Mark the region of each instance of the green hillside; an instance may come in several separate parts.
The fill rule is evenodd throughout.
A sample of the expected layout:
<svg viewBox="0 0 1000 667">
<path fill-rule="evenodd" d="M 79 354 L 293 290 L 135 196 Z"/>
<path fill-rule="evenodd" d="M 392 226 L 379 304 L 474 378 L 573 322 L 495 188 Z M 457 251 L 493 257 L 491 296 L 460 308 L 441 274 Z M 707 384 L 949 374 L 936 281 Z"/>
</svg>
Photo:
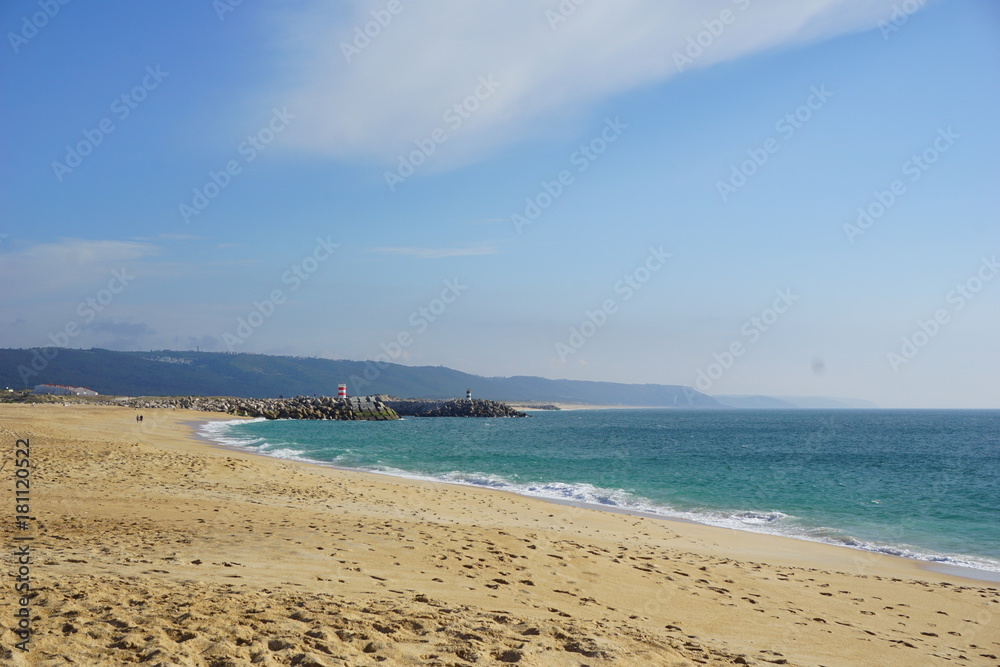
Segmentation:
<svg viewBox="0 0 1000 667">
<path fill-rule="evenodd" d="M 672 385 L 640 385 L 548 379 L 537 377 L 486 378 L 443 367 L 412 367 L 394 364 L 313 358 L 183 351 L 122 352 L 99 349 L 84 350 L 57 348 L 0 350 L 0 385 L 22 390 L 43 383 L 85 386 L 105 395 L 184 395 L 266 397 L 305 395 L 336 395 L 338 383 L 347 383 L 350 394 L 377 394 L 438 399 L 464 397 L 467 388 L 471 388 L 476 398 L 511 401 L 528 401 L 675 407 L 722 407 L 714 399 L 689 388 Z"/>
</svg>

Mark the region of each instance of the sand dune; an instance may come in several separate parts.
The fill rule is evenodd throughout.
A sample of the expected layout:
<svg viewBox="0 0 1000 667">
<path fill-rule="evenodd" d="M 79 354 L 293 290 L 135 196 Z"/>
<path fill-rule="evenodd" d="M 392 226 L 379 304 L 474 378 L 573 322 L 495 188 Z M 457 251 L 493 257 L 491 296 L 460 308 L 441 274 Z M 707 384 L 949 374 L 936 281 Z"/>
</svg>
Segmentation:
<svg viewBox="0 0 1000 667">
<path fill-rule="evenodd" d="M 9 585 L 0 596 L 0 659 L 13 665 L 481 665 L 1000 665 L 1000 597 L 995 584 L 931 573 L 906 560 L 773 537 L 562 506 L 492 491 L 396 479 L 270 459 L 208 446 L 193 437 L 191 425 L 212 415 L 179 411 L 147 411 L 142 426 L 125 407 L 0 406 L 0 424 L 8 461 L 17 437 L 30 437 L 33 457 L 32 513 L 35 517 L 31 651 L 20 652 L 11 629 L 16 597 Z M 4 506 L 14 504 L 7 463 Z M 15 536 L 11 520 L 3 521 L 5 545 Z"/>
</svg>

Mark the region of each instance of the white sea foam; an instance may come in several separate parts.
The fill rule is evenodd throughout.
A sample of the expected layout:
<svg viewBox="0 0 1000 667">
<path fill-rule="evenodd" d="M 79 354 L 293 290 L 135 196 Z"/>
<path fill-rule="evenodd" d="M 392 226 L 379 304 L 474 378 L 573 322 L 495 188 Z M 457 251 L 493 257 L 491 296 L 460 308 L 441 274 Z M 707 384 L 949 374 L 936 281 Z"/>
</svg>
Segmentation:
<svg viewBox="0 0 1000 667">
<path fill-rule="evenodd" d="M 441 475 L 420 475 L 400 470 L 381 468 L 370 471 L 398 476 L 497 489 L 521 495 L 606 509 L 611 508 L 671 519 L 681 519 L 719 527 L 780 536 L 847 547 L 870 552 L 1000 573 L 1000 561 L 964 555 L 939 553 L 906 545 L 893 545 L 861 540 L 825 527 L 811 528 L 804 525 L 793 516 L 779 511 L 716 510 L 710 509 L 684 510 L 653 501 L 621 489 L 607 489 L 585 483 L 573 484 L 559 482 L 537 483 L 515 483 L 493 474 L 454 471 Z"/>
<path fill-rule="evenodd" d="M 232 425 L 267 421 L 262 418 L 248 420 L 243 419 L 207 422 L 201 425 L 198 431 L 199 435 L 223 445 L 235 447 L 245 447 L 264 442 L 262 438 L 243 436 L 238 436 L 232 433 Z"/>
<path fill-rule="evenodd" d="M 805 525 L 795 517 L 777 510 L 757 510 L 681 509 L 657 502 L 622 489 L 603 488 L 586 483 L 544 482 L 516 483 L 496 474 L 477 472 L 453 471 L 441 474 L 423 474 L 382 465 L 349 466 L 356 470 L 405 478 L 495 489 L 526 496 L 601 509 L 611 509 L 670 519 L 680 519 L 718 527 L 780 536 L 846 547 L 868 552 L 901 557 L 938 564 L 1000 573 L 1000 560 L 965 555 L 940 553 L 907 545 L 896 545 L 859 539 L 832 528 Z M 288 447 L 286 443 L 269 443 L 264 438 L 234 435 L 230 427 L 239 424 L 268 421 L 264 419 L 209 422 L 199 429 L 200 435 L 224 445 L 278 458 L 344 468 L 350 449 L 330 461 L 323 461 L 303 456 L 304 451 Z"/>
<path fill-rule="evenodd" d="M 254 452 L 281 459 L 302 461 L 310 463 L 323 464 L 324 462 L 309 458 L 304 456 L 305 451 L 288 446 L 288 443 L 278 443 L 270 442 L 263 437 L 235 435 L 232 431 L 232 426 L 263 422 L 269 421 L 264 418 L 257 418 L 249 420 L 244 419 L 208 422 L 200 427 L 198 431 L 200 435 L 225 446 Z"/>
<path fill-rule="evenodd" d="M 268 456 L 283 459 L 295 460 L 313 463 L 317 463 L 315 460 L 302 456 L 305 452 L 301 450 L 296 450 L 291 448 L 281 447 L 275 447 L 260 451 Z"/>
</svg>

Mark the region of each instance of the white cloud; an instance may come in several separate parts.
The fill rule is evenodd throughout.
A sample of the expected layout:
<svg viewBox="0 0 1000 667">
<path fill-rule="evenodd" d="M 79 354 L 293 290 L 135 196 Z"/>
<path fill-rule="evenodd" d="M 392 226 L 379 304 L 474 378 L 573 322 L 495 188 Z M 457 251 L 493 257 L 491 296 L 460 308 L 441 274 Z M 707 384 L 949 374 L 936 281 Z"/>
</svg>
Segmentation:
<svg viewBox="0 0 1000 667">
<path fill-rule="evenodd" d="M 111 240 L 91 240 L 68 238 L 62 238 L 55 242 L 38 244 L 27 248 L 20 252 L 19 256 L 25 260 L 43 265 L 56 264 L 65 268 L 76 265 L 99 264 L 140 258 L 155 253 L 155 247 L 147 243 Z"/>
<path fill-rule="evenodd" d="M 187 234 L 165 233 L 161 233 L 157 238 L 168 241 L 176 241 L 199 240 L 204 240 L 204 237 Z"/>
<path fill-rule="evenodd" d="M 454 248 L 432 248 L 410 247 L 380 247 L 371 249 L 370 252 L 384 253 L 415 257 L 421 259 L 435 259 L 449 257 L 490 255 L 497 254 L 498 250 L 492 246 L 475 246 L 477 247 Z"/>
<path fill-rule="evenodd" d="M 490 151 L 530 137 L 557 131 L 601 101 L 635 88 L 660 82 L 679 73 L 675 57 L 726 9 L 733 17 L 686 69 L 703 67 L 770 49 L 790 46 L 872 28 L 891 14 L 893 0 L 589 0 L 553 29 L 546 11 L 558 11 L 558 0 L 443 0 L 435 2 L 401 1 L 402 10 L 347 63 L 343 49 L 388 0 L 354 0 L 348 13 L 331 11 L 328 3 L 312 0 L 272 18 L 283 26 L 280 46 L 290 54 L 283 93 L 275 97 L 297 115 L 288 137 L 298 148 L 339 157 L 359 157 L 390 164 L 439 127 L 448 137 L 427 163 L 435 168 L 478 159 Z M 481 77 L 492 77 L 499 85 L 457 129 L 444 118 L 446 111 L 475 92 Z"/>
<path fill-rule="evenodd" d="M 136 262 L 157 253 L 156 246 L 146 243 L 127 241 L 62 238 L 54 242 L 31 245 L 14 251 L 0 254 L 0 282 L 18 287 L 6 295 L 13 299 L 46 294 L 71 294 L 88 290 L 94 285 L 108 282 L 112 270 L 135 266 Z"/>
</svg>

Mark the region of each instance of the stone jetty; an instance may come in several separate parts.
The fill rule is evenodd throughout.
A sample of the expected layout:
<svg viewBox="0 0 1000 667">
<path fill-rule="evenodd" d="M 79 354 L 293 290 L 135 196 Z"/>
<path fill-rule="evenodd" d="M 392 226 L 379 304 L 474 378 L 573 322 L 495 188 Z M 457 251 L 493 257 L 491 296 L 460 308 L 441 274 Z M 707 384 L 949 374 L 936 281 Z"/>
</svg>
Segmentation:
<svg viewBox="0 0 1000 667">
<path fill-rule="evenodd" d="M 501 402 L 481 399 L 463 399 L 441 400 L 400 398 L 383 395 L 350 397 L 346 398 L 324 396 L 281 398 L 202 397 L 198 396 L 150 397 L 123 398 L 35 395 L 28 392 L 22 392 L 2 402 L 84 403 L 90 405 L 112 405 L 141 409 L 182 409 L 222 413 L 255 418 L 321 420 L 356 420 L 377 421 L 397 419 L 401 416 L 430 417 L 465 417 L 488 418 L 527 417 L 527 414 Z"/>
<path fill-rule="evenodd" d="M 405 399 L 394 397 L 386 397 L 383 402 L 400 416 L 431 417 L 472 417 L 487 418 L 510 417 L 528 417 L 526 413 L 517 410 L 504 403 L 490 400 L 472 399 L 436 400 L 412 399 Z"/>
<path fill-rule="evenodd" d="M 247 417 L 273 419 L 336 420 L 363 420 L 370 421 L 393 420 L 400 418 L 395 412 L 377 397 L 353 397 L 349 398 L 296 396 L 292 398 L 264 399 L 225 397 L 152 397 L 136 398 L 107 402 L 111 404 L 141 409 L 164 408 L 186 409 L 210 412 L 219 412 Z"/>
</svg>

